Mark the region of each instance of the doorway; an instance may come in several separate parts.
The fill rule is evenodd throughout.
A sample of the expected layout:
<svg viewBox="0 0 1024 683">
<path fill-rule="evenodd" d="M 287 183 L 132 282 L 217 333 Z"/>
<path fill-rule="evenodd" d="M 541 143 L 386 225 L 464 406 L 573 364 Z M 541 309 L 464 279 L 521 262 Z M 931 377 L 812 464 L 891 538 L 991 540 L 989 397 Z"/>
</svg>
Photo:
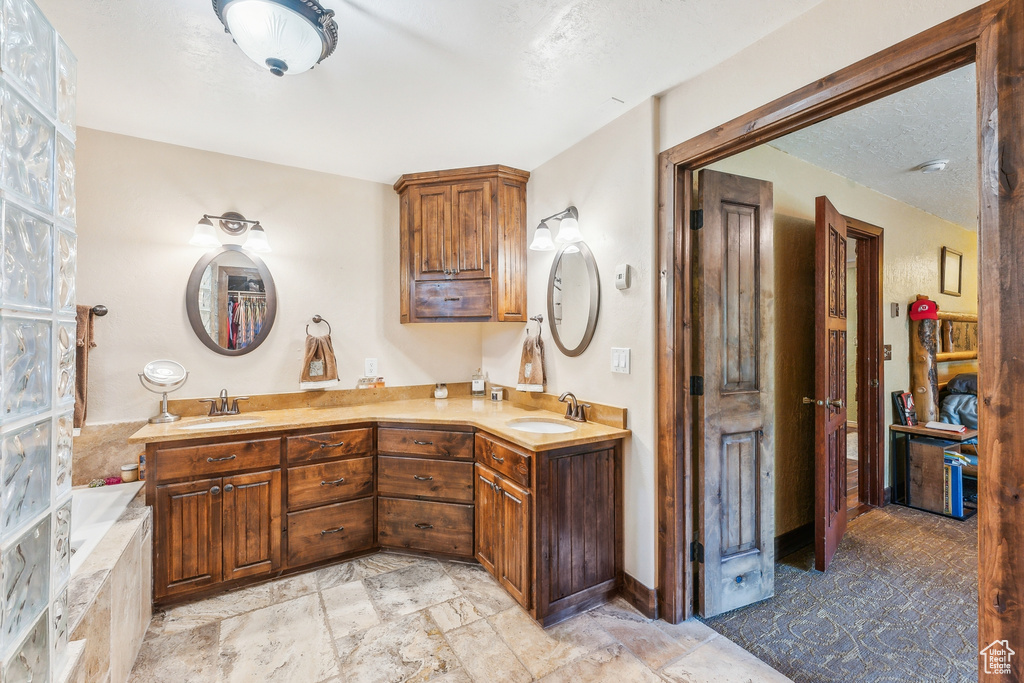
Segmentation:
<svg viewBox="0 0 1024 683">
<path fill-rule="evenodd" d="M 980 379 L 982 434 L 980 529 L 981 552 L 979 642 L 984 644 L 1000 638 L 1021 642 L 1024 626 L 1014 605 L 1024 604 L 1024 585 L 1020 581 L 1024 527 L 1016 522 L 1024 515 L 1024 500 L 1016 487 L 1001 486 L 1000 482 L 1021 480 L 1023 467 L 1010 448 L 1024 438 L 1023 408 L 1008 387 L 1024 385 L 1024 368 L 1010 359 L 1024 354 L 1024 341 L 1019 334 L 1019 321 L 1024 318 L 1024 283 L 1005 280 L 1005 274 L 1024 270 L 1024 195 L 1012 190 L 1024 161 L 1020 112 L 1024 110 L 1024 92 L 1012 86 L 1024 69 L 1024 56 L 1006 48 L 1024 35 L 1024 4 L 994 0 L 661 154 L 659 194 L 660 268 L 665 279 L 659 295 L 658 347 L 659 481 L 659 593 L 666 618 L 676 623 L 690 614 L 694 570 L 685 559 L 693 534 L 691 522 L 694 509 L 693 474 L 690 469 L 692 412 L 689 378 L 691 374 L 690 246 L 682 237 L 691 231 L 692 175 L 697 168 L 964 65 L 975 62 L 978 76 L 978 120 L 987 123 L 978 140 L 979 165 L 983 179 L 980 215 L 980 252 L 989 255 L 980 266 L 982 337 L 1001 340 L 983 357 Z M 1024 661 L 1012 661 L 1014 675 L 1024 675 Z"/>
</svg>

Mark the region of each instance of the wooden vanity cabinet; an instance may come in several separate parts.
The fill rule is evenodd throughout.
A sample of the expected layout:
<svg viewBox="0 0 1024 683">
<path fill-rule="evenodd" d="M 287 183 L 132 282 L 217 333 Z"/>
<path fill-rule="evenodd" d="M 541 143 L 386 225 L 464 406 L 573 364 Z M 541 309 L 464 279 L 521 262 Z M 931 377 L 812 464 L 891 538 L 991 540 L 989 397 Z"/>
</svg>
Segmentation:
<svg viewBox="0 0 1024 683">
<path fill-rule="evenodd" d="M 394 186 L 400 196 L 401 322 L 526 321 L 526 184 L 530 174 L 507 166 L 490 166 L 403 175 Z"/>
<path fill-rule="evenodd" d="M 279 439 L 260 439 L 252 441 L 153 448 L 147 493 L 154 508 L 154 590 L 156 599 L 161 600 L 197 592 L 226 581 L 270 574 L 281 567 L 281 480 Z M 270 465 L 273 469 L 249 471 Z"/>
<path fill-rule="evenodd" d="M 621 487 L 621 441 L 611 441 L 540 452 L 529 451 L 487 434 L 476 434 L 475 494 L 477 535 L 476 558 L 543 626 L 551 625 L 608 600 L 621 587 L 623 566 Z"/>
<path fill-rule="evenodd" d="M 474 557 L 473 431 L 433 430 L 416 427 L 379 427 L 378 432 L 378 542 L 383 547 L 406 549 L 458 557 Z"/>
</svg>

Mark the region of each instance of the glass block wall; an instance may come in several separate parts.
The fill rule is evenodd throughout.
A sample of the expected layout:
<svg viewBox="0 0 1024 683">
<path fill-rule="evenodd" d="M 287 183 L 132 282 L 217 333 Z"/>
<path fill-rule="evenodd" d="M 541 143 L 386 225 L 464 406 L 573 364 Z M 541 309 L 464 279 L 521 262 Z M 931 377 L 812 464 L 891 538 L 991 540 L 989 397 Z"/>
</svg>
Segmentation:
<svg viewBox="0 0 1024 683">
<path fill-rule="evenodd" d="M 70 554 L 72 416 L 74 399 L 76 234 L 75 165 L 76 62 L 73 55 L 32 0 L 0 0 L 0 256 L 3 262 L 0 289 L 0 588 L 0 682 L 49 682 L 63 662 L 68 640 L 66 617 Z"/>
</svg>

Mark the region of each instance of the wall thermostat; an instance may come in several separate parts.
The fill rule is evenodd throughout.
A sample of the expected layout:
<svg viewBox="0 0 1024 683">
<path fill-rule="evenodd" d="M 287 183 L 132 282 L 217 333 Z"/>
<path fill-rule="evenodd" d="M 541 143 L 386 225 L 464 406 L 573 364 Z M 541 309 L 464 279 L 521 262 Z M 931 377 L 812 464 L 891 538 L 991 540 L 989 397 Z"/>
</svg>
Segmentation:
<svg viewBox="0 0 1024 683">
<path fill-rule="evenodd" d="M 622 264 L 615 267 L 615 287 L 620 290 L 624 290 L 630 288 L 630 281 L 629 268 L 628 264 Z"/>
</svg>

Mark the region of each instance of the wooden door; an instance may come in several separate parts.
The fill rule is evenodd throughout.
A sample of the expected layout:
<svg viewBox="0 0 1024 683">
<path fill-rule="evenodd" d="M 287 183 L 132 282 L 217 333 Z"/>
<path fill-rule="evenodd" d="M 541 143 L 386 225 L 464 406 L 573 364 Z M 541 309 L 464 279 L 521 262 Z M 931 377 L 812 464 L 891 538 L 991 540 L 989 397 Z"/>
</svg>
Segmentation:
<svg viewBox="0 0 1024 683">
<path fill-rule="evenodd" d="M 847 293 L 846 270 L 847 238 L 846 218 L 840 214 L 825 196 L 816 198 L 815 244 L 816 260 L 815 283 L 815 446 L 815 566 L 820 571 L 826 571 L 846 529 L 846 461 Z"/>
<path fill-rule="evenodd" d="M 452 267 L 449 263 L 449 237 L 451 221 L 452 198 L 451 187 L 447 185 L 414 187 L 409 191 L 412 210 L 412 258 L 414 266 L 414 279 L 418 281 L 447 279 L 447 274 Z"/>
<path fill-rule="evenodd" d="M 491 214 L 492 194 L 490 180 L 454 184 L 451 188 L 451 228 L 449 236 L 449 254 L 446 262 L 450 271 L 449 275 L 457 279 L 479 279 L 491 277 Z"/>
<path fill-rule="evenodd" d="M 192 592 L 221 581 L 221 529 L 220 478 L 214 478 L 182 483 L 157 486 L 154 519 L 155 560 L 154 565 L 156 598 L 162 598 Z"/>
<path fill-rule="evenodd" d="M 498 577 L 497 544 L 500 537 L 499 498 L 500 494 L 497 484 L 497 474 L 485 467 L 476 463 L 475 468 L 475 557 L 485 569 L 497 578 Z"/>
<path fill-rule="evenodd" d="M 774 415 L 773 212 L 772 183 L 706 170 L 698 175 L 698 199 L 704 227 L 691 232 L 693 243 L 694 378 L 690 381 L 694 402 L 694 445 L 698 491 L 698 544 L 692 549 L 698 572 L 698 605 L 701 614 L 708 617 L 773 596 L 774 589 Z"/>
<path fill-rule="evenodd" d="M 499 581 L 523 607 L 529 609 L 530 605 L 530 495 L 528 491 L 500 476 L 496 478 L 498 483 L 501 526 L 499 561 Z"/>
<path fill-rule="evenodd" d="M 281 563 L 281 470 L 274 470 L 223 477 L 223 580 L 228 580 L 268 573 L 277 570 Z"/>
</svg>

